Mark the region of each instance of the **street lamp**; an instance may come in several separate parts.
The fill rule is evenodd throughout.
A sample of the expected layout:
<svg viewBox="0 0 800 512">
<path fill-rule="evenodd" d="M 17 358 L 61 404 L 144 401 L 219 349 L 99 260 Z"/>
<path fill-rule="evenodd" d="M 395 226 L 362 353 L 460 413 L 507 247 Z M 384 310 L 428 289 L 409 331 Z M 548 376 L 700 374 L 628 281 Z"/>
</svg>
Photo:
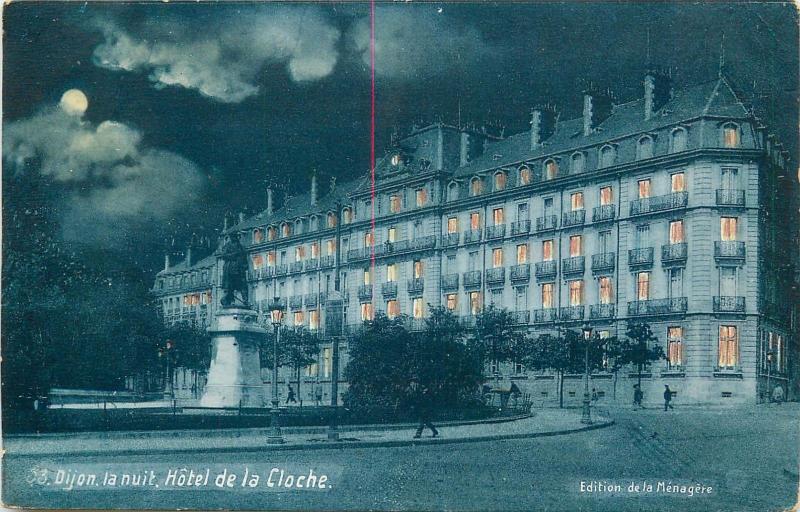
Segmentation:
<svg viewBox="0 0 800 512">
<path fill-rule="evenodd" d="M 766 352 L 767 364 L 767 401 L 770 402 L 772 401 L 771 378 L 771 372 L 772 364 L 774 353 L 771 349 Z"/>
<path fill-rule="evenodd" d="M 592 424 L 590 408 L 589 379 L 589 349 L 593 328 L 587 325 L 582 328 L 584 337 L 585 353 L 585 361 L 584 390 L 583 405 L 581 423 L 586 424 Z"/>
<path fill-rule="evenodd" d="M 280 428 L 278 386 L 278 352 L 280 329 L 284 313 L 284 308 L 279 298 L 276 297 L 270 306 L 270 312 L 271 322 L 274 328 L 272 358 L 273 362 L 272 381 L 272 395 L 270 416 L 271 422 L 271 431 L 266 441 L 270 444 L 282 444 L 285 442 L 282 436 Z"/>
</svg>

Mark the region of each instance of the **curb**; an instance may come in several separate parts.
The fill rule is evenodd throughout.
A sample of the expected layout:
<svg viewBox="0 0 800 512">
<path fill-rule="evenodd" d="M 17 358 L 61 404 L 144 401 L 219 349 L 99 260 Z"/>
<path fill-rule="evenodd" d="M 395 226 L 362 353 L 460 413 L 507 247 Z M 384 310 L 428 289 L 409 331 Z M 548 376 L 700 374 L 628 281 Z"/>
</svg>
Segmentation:
<svg viewBox="0 0 800 512">
<path fill-rule="evenodd" d="M 240 447 L 234 446 L 204 450 L 196 448 L 191 448 L 136 450 L 123 450 L 111 452 L 96 450 L 59 452 L 58 457 L 71 456 L 115 456 L 138 455 L 159 455 L 179 453 L 229 453 L 286 451 L 373 448 L 457 444 L 503 440 L 510 440 L 543 437 L 549 437 L 589 431 L 609 427 L 615 424 L 614 419 L 604 421 L 571 429 L 527 433 L 488 435 L 475 437 L 411 439 L 387 441 L 362 441 L 350 442 L 346 441 L 274 445 L 265 445 L 258 447 Z M 13 453 L 6 450 L 5 457 L 36 458 L 48 457 L 44 454 Z"/>
</svg>

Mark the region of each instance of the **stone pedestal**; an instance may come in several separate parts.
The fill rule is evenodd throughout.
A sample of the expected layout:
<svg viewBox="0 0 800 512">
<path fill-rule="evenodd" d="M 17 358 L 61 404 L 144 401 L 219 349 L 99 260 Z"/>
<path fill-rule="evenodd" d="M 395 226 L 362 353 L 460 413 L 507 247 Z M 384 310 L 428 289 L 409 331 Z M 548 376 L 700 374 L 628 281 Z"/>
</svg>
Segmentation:
<svg viewBox="0 0 800 512">
<path fill-rule="evenodd" d="M 264 389 L 260 373 L 260 344 L 267 334 L 267 330 L 258 324 L 256 311 L 242 308 L 222 308 L 209 328 L 212 339 L 212 355 L 207 382 L 199 405 L 206 407 L 264 407 Z"/>
</svg>

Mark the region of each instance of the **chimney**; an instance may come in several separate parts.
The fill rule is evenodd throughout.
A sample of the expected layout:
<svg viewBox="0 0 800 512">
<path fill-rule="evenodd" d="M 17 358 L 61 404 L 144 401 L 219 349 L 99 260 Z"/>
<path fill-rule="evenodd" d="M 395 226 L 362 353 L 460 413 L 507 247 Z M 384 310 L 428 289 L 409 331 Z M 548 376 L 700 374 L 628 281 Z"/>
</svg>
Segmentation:
<svg viewBox="0 0 800 512">
<path fill-rule="evenodd" d="M 267 201 L 266 212 L 269 217 L 273 214 L 273 207 L 274 209 L 273 200 L 273 190 L 270 186 L 268 189 L 267 187 Z"/>
<path fill-rule="evenodd" d="M 668 73 L 649 71 L 645 74 L 644 83 L 644 120 L 648 120 L 654 115 L 671 99 L 671 78 Z"/>
<path fill-rule="evenodd" d="M 190 244 L 187 248 L 186 253 L 186 263 L 187 267 L 191 267 L 192 263 L 192 248 Z"/>
<path fill-rule="evenodd" d="M 555 129 L 556 114 L 554 106 L 547 104 L 548 105 L 538 106 L 533 109 L 531 113 L 531 132 L 530 149 L 533 150 L 542 146 L 543 142 L 553 134 Z"/>
<path fill-rule="evenodd" d="M 166 253 L 165 254 L 164 267 L 164 271 L 168 271 L 170 266 L 170 256 L 168 252 Z"/>
<path fill-rule="evenodd" d="M 240 211 L 238 215 L 238 221 L 239 223 L 243 223 L 245 219 L 245 213 L 242 211 Z"/>
<path fill-rule="evenodd" d="M 310 192 L 311 198 L 311 205 L 316 207 L 317 203 L 317 179 L 316 172 L 313 172 L 311 179 L 311 188 Z"/>
<path fill-rule="evenodd" d="M 601 123 L 610 116 L 613 104 L 613 99 L 610 91 L 599 91 L 593 88 L 584 91 L 584 98 L 583 119 L 584 123 L 583 132 L 585 137 L 594 132 Z"/>
</svg>

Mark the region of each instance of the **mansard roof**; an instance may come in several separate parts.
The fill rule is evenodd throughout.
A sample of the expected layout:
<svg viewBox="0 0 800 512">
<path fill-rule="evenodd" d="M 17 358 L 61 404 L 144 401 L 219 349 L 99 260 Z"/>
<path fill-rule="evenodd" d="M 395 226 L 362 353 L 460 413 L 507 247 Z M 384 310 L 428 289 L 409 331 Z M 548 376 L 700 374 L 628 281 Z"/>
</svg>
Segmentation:
<svg viewBox="0 0 800 512">
<path fill-rule="evenodd" d="M 217 258 L 214 254 L 211 254 L 189 266 L 187 260 L 184 259 L 174 265 L 170 266 L 168 270 L 162 270 L 156 275 L 163 275 L 177 273 L 194 270 L 204 269 L 212 267 L 216 264 Z"/>
</svg>

